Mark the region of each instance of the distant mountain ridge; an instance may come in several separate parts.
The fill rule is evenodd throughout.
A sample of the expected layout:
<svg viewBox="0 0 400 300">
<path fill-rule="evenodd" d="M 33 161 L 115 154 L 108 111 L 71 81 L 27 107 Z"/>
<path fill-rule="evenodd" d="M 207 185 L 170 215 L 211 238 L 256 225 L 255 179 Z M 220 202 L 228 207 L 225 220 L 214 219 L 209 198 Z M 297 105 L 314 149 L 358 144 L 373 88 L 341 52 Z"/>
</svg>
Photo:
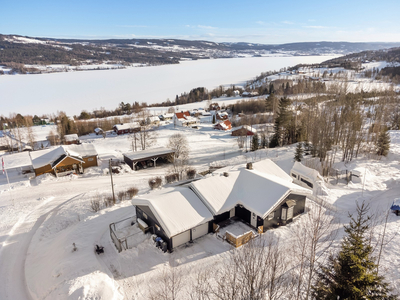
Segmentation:
<svg viewBox="0 0 400 300">
<path fill-rule="evenodd" d="M 221 43 L 206 41 L 195 41 L 175 39 L 112 39 L 98 40 L 76 39 L 39 38 L 14 35 L 0 35 L 0 65 L 6 66 L 11 69 L 13 73 L 38 73 L 46 70 L 37 67 L 57 64 L 72 66 L 95 65 L 103 64 L 104 69 L 106 64 L 121 67 L 137 64 L 154 65 L 178 63 L 182 60 L 188 60 L 216 58 L 225 58 L 259 56 L 294 55 L 292 56 L 337 54 L 344 55 L 360 51 L 386 49 L 393 47 L 399 47 L 400 43 L 361 43 L 339 42 L 309 42 L 274 45 L 241 42 L 237 43 Z"/>
</svg>

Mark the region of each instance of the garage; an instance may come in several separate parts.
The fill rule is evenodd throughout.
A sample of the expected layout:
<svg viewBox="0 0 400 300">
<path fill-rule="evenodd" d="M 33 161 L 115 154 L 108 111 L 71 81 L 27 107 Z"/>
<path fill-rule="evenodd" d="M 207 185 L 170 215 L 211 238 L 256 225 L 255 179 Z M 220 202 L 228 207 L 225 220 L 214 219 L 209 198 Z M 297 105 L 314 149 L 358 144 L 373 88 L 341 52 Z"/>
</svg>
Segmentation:
<svg viewBox="0 0 400 300">
<path fill-rule="evenodd" d="M 190 241 L 190 230 L 186 231 L 173 237 L 172 238 L 172 247 L 174 248 L 179 246 L 185 243 Z"/>
<path fill-rule="evenodd" d="M 209 225 L 208 223 L 204 223 L 204 224 L 198 226 L 192 229 L 192 240 L 196 239 L 208 233 Z"/>
</svg>

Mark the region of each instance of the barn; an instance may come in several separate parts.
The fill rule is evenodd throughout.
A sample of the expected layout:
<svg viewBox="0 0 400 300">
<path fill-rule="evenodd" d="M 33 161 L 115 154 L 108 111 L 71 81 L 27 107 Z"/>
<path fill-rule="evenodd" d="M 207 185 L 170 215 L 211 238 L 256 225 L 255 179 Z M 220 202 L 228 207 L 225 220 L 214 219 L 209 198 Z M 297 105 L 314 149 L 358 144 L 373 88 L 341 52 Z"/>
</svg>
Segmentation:
<svg viewBox="0 0 400 300">
<path fill-rule="evenodd" d="M 64 144 L 67 145 L 75 144 L 79 144 L 80 142 L 79 138 L 77 134 L 69 134 L 64 136 Z"/>
<path fill-rule="evenodd" d="M 163 147 L 158 147 L 160 148 L 148 149 L 142 151 L 128 152 L 123 154 L 124 159 L 125 163 L 129 165 L 132 170 L 136 170 L 140 169 L 154 166 L 155 167 L 157 163 L 169 163 L 169 157 L 175 153 L 174 150 Z"/>
</svg>

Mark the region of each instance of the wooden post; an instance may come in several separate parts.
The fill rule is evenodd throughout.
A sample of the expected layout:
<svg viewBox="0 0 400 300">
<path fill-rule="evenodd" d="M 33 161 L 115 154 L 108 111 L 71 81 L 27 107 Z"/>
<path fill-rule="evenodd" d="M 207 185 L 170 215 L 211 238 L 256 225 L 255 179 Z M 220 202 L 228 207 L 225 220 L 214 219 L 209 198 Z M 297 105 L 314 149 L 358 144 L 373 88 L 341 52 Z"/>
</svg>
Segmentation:
<svg viewBox="0 0 400 300">
<path fill-rule="evenodd" d="M 109 161 L 109 171 L 111 179 L 112 192 L 113 196 L 113 200 L 114 206 L 116 202 L 115 199 L 114 188 L 113 183 L 112 168 L 111 162 L 112 160 L 111 158 Z"/>
</svg>

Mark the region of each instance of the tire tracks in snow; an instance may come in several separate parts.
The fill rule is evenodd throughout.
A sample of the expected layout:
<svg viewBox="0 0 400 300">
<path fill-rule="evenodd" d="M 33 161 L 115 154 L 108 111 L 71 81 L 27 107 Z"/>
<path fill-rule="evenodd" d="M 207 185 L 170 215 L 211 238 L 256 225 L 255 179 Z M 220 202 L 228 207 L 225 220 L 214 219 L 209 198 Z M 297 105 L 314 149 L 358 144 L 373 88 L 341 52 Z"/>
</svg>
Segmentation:
<svg viewBox="0 0 400 300">
<path fill-rule="evenodd" d="M 30 244 L 34 235 L 47 218 L 49 214 L 56 213 L 65 204 L 85 194 L 86 193 L 81 193 L 60 203 L 51 205 L 53 201 L 43 203 L 36 209 L 19 220 L 10 231 L 9 237 L 3 242 L 3 246 L 0 253 L 0 282 L 2 282 L 0 290 L 0 300 L 33 300 L 27 285 L 25 273 L 25 263 Z M 51 208 L 45 212 L 42 211 L 43 206 Z"/>
</svg>

